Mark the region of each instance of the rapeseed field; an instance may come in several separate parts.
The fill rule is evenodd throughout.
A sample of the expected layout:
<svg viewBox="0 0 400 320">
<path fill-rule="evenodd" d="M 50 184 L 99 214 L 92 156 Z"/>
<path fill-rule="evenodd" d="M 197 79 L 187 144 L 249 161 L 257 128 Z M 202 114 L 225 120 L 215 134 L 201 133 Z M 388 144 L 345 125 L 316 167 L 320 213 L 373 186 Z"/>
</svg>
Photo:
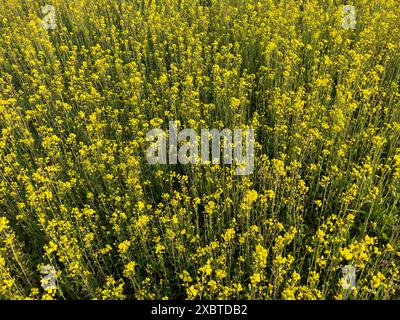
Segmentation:
<svg viewBox="0 0 400 320">
<path fill-rule="evenodd" d="M 400 299 L 400 2 L 393 0 L 179 0 L 4 0 L 0 1 L 0 299 Z M 202 129 L 254 129 L 254 171 L 239 176 L 234 165 L 219 163 L 149 163 L 146 158 L 149 142 L 146 134 L 155 127 L 167 132 L 170 121 L 200 133 Z"/>
</svg>

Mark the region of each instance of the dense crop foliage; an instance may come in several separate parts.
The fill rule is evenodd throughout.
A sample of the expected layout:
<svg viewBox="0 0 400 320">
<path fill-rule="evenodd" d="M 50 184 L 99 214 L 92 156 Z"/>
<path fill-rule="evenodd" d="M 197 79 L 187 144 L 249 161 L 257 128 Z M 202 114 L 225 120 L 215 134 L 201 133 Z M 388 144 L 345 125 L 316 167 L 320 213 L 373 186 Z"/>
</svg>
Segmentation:
<svg viewBox="0 0 400 320">
<path fill-rule="evenodd" d="M 343 29 L 342 0 L 50 0 L 2 0 L 0 6 L 0 299 L 394 299 L 400 297 L 400 9 L 398 0 L 356 0 L 350 3 L 357 9 L 356 29 Z M 255 171 L 246 176 L 236 176 L 231 165 L 149 165 L 146 160 L 146 132 L 153 128 L 167 129 L 171 120 L 179 120 L 183 128 L 253 128 L 255 132 Z M 56 29 L 44 30 L 42 7 L 48 4 L 56 9 Z M 356 267 L 356 288 L 343 289 L 343 266 Z M 56 287 L 46 287 L 43 267 L 53 267 L 57 275 Z"/>
</svg>

